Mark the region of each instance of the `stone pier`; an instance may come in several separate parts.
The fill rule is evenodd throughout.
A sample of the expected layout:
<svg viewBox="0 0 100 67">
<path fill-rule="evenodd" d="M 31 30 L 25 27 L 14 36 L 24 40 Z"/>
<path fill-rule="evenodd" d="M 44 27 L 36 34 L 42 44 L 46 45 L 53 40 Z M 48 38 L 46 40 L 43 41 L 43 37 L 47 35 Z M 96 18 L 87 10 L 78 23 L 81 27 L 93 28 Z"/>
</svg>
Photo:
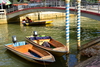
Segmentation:
<svg viewBox="0 0 100 67">
<path fill-rule="evenodd" d="M 7 23 L 6 13 L 5 9 L 0 9 L 0 24 L 4 24 Z"/>
</svg>

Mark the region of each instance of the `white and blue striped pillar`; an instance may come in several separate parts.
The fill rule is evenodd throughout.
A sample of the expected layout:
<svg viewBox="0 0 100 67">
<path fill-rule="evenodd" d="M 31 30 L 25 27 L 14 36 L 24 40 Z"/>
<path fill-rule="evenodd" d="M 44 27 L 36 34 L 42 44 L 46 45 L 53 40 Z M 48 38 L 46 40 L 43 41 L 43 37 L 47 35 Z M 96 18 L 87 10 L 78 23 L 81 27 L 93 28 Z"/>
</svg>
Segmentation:
<svg viewBox="0 0 100 67">
<path fill-rule="evenodd" d="M 80 35 L 81 31 L 81 27 L 80 29 L 81 26 L 81 23 L 80 18 L 81 20 L 80 16 L 81 18 L 80 14 L 81 16 L 80 6 L 81 8 L 81 0 L 77 0 L 77 38 L 78 44 L 77 45 L 77 49 L 80 49 L 80 43 L 81 33 Z"/>
<path fill-rule="evenodd" d="M 66 0 L 66 46 L 68 50 L 68 54 L 69 52 L 69 14 L 70 16 L 69 10 L 70 4 L 70 0 Z"/>
</svg>

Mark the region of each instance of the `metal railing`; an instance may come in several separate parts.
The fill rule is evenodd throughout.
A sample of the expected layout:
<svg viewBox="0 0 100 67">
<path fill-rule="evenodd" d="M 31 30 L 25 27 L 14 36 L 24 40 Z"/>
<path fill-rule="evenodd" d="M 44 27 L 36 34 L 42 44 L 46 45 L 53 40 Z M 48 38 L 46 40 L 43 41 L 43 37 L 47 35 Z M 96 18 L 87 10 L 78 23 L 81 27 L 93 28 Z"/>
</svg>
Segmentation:
<svg viewBox="0 0 100 67">
<path fill-rule="evenodd" d="M 13 12 L 19 10 L 26 9 L 27 8 L 40 7 L 65 7 L 65 3 L 66 5 L 65 1 L 45 1 L 47 2 L 34 3 L 27 3 L 27 5 L 24 5 L 12 6 L 12 8 L 6 9 L 7 14 L 8 13 Z M 85 2 L 86 1 L 83 2 L 82 0 L 81 5 L 81 9 L 94 11 L 98 13 L 100 13 L 100 2 L 93 3 Z M 78 9 L 76 8 L 77 6 L 77 2 L 70 2 L 70 8 L 73 7 L 74 9 Z"/>
<path fill-rule="evenodd" d="M 19 10 L 26 9 L 27 8 L 40 7 L 60 7 L 65 6 L 65 2 L 63 1 L 55 1 L 49 2 L 51 1 L 47 1 L 45 2 L 33 3 L 27 3 L 27 5 L 23 5 L 13 6 L 10 8 L 6 9 L 7 14 L 8 13 L 13 12 Z"/>
<path fill-rule="evenodd" d="M 0 9 L 0 19 L 5 19 L 5 10 L 4 9 Z"/>
</svg>

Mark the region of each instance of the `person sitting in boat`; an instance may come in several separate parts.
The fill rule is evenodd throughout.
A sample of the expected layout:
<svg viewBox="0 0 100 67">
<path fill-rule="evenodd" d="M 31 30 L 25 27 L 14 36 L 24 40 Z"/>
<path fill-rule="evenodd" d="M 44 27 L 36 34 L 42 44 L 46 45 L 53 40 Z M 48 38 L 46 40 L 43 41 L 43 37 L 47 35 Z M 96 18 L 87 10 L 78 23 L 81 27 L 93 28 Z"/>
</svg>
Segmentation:
<svg viewBox="0 0 100 67">
<path fill-rule="evenodd" d="M 29 23 L 32 23 L 32 21 L 33 20 L 29 19 Z"/>
<path fill-rule="evenodd" d="M 28 17 L 26 17 L 28 23 L 31 23 L 33 21 Z"/>
<path fill-rule="evenodd" d="M 26 20 L 24 18 L 22 21 L 22 24 L 26 23 Z"/>
<path fill-rule="evenodd" d="M 46 47 L 50 47 L 50 44 L 47 42 L 43 42 L 42 46 Z"/>
</svg>

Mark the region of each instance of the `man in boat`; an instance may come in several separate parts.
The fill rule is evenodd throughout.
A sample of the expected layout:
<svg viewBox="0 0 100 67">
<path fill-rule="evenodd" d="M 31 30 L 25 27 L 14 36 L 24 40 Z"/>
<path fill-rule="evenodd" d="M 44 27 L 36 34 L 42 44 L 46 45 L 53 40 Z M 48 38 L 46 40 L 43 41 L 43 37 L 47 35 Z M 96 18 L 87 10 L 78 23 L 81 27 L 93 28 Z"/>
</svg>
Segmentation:
<svg viewBox="0 0 100 67">
<path fill-rule="evenodd" d="M 31 23 L 33 21 L 28 17 L 26 17 L 28 23 Z"/>
<path fill-rule="evenodd" d="M 29 23 L 32 23 L 32 21 L 33 20 L 29 19 Z"/>
<path fill-rule="evenodd" d="M 50 47 L 50 44 L 47 42 L 43 42 L 42 46 L 46 47 Z"/>
<path fill-rule="evenodd" d="M 22 21 L 22 24 L 26 23 L 26 20 L 24 18 Z"/>
</svg>

